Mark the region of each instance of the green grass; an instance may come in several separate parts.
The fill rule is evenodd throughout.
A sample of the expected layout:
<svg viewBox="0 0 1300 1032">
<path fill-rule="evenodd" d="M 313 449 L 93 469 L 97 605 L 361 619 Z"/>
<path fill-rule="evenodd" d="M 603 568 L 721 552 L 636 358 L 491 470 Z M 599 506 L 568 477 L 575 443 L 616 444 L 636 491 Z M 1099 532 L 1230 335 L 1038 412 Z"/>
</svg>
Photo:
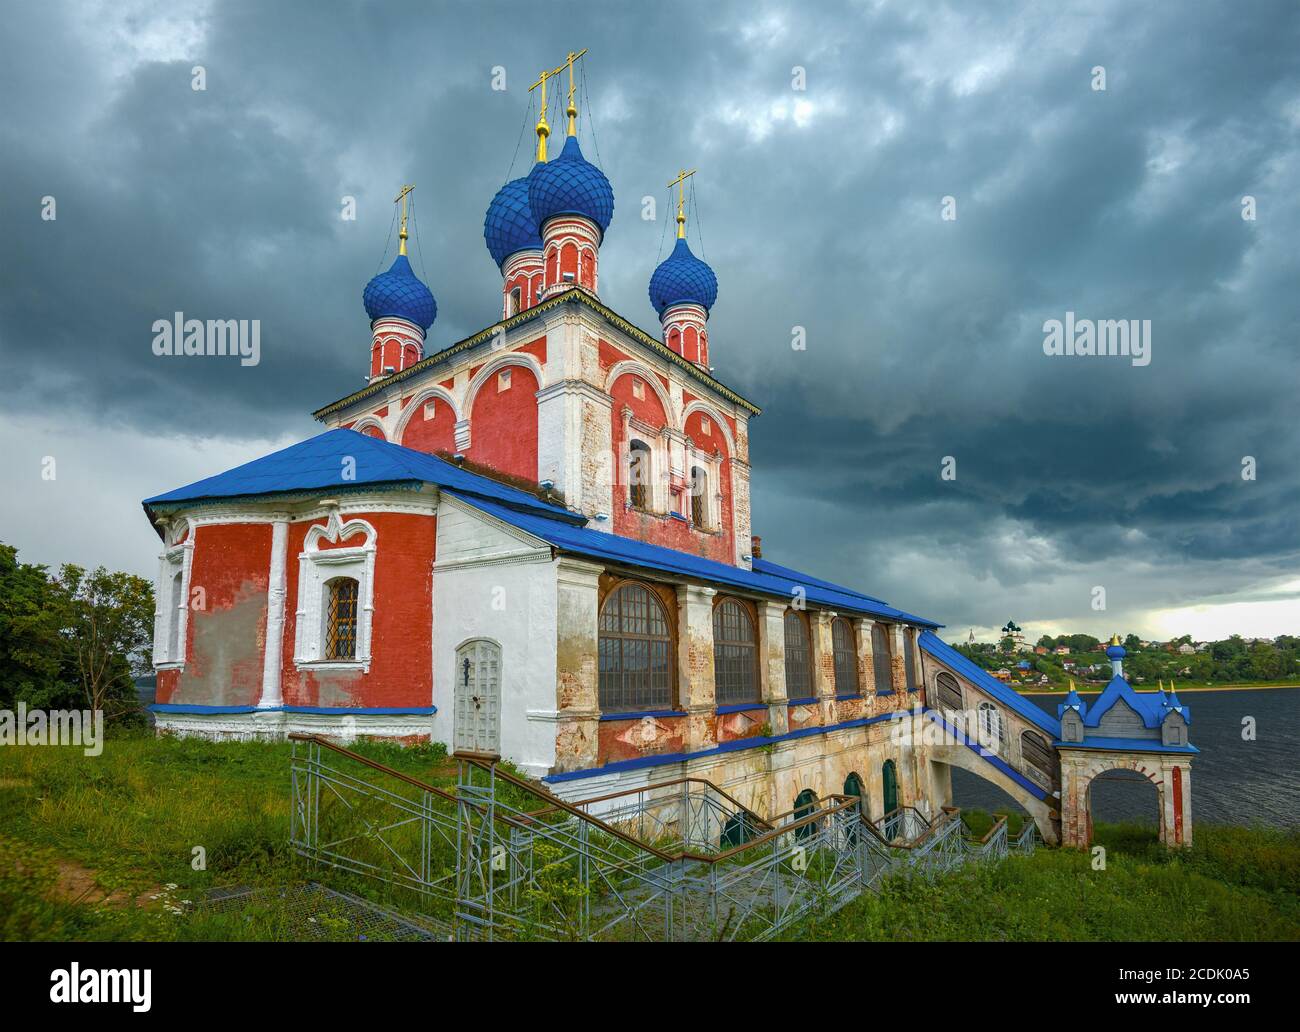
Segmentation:
<svg viewBox="0 0 1300 1032">
<path fill-rule="evenodd" d="M 110 737 L 100 758 L 86 758 L 78 748 L 0 747 L 0 939 L 105 940 L 134 939 L 290 940 L 303 934 L 273 899 L 228 916 L 192 906 L 219 885 L 283 886 L 323 877 L 319 869 L 306 867 L 288 851 L 289 744 L 165 739 L 131 733 Z M 1160 848 L 1147 828 L 1101 825 L 1096 836 L 1107 849 L 1107 870 L 1093 871 L 1089 854 L 1048 849 L 995 866 L 972 866 L 936 882 L 896 879 L 880 895 L 866 894 L 835 915 L 807 921 L 789 934 L 791 939 L 1148 940 L 1300 939 L 1300 832 L 1197 825 L 1195 848 L 1175 854 Z M 440 747 L 413 749 L 370 743 L 357 751 L 423 780 L 450 785 L 454 774 Z M 109 902 L 77 902 L 59 884 L 71 870 Z M 315 926 L 322 937 L 351 939 L 346 922 L 323 906 Z M 386 896 L 365 879 L 334 877 L 335 885 L 382 900 Z M 980 835 L 993 824 L 989 814 L 966 813 L 971 830 Z M 195 846 L 206 849 L 206 871 L 191 866 Z"/>
<path fill-rule="evenodd" d="M 796 940 L 855 941 L 881 940 L 1056 941 L 1231 941 L 1300 939 L 1300 831 L 1204 825 L 1195 828 L 1195 847 L 1174 853 L 1160 846 L 1152 829 L 1135 825 L 1097 825 L 1095 843 L 1106 847 L 1106 869 L 1093 871 L 1091 853 L 1041 848 L 1030 857 L 1015 856 L 997 865 L 972 865 L 940 879 L 896 878 L 878 895 L 867 893 L 830 917 L 809 919 L 785 937 Z M 976 814 L 970 823 L 987 826 Z"/>
<path fill-rule="evenodd" d="M 143 732 L 110 736 L 100 757 L 85 757 L 80 749 L 68 747 L 0 747 L 0 939 L 60 939 L 283 938 L 283 916 L 271 905 L 251 921 L 207 913 L 193 914 L 191 906 L 217 885 L 278 886 L 314 877 L 288 849 L 289 743 L 223 742 L 155 737 Z M 441 747 L 406 749 L 380 743 L 362 743 L 356 750 L 406 773 L 444 785 L 454 780 Z M 93 899 L 112 893 L 126 900 L 142 897 L 145 907 L 71 902 L 57 884 L 71 867 L 94 886 Z M 206 852 L 206 870 L 193 869 L 195 846 Z M 165 907 L 169 901 L 187 912 L 181 917 Z"/>
</svg>

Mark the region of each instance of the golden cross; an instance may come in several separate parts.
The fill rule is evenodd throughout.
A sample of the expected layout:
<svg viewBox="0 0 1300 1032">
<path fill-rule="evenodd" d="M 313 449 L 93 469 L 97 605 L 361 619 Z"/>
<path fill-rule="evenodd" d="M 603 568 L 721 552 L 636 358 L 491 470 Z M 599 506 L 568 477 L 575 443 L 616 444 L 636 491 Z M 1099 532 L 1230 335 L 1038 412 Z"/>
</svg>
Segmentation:
<svg viewBox="0 0 1300 1032">
<path fill-rule="evenodd" d="M 576 136 L 576 122 L 577 110 L 574 102 L 575 88 L 573 66 L 575 61 L 579 59 L 587 53 L 587 47 L 577 53 L 570 51 L 566 59 L 569 75 L 568 104 L 566 112 L 568 119 L 567 136 Z"/>
<path fill-rule="evenodd" d="M 399 255 L 406 255 L 406 242 L 408 238 L 407 225 L 407 195 L 413 191 L 415 184 L 406 184 L 401 189 L 393 203 L 401 202 L 401 216 L 399 236 Z"/>
<path fill-rule="evenodd" d="M 686 219 L 684 209 L 684 181 L 698 170 L 683 170 L 679 171 L 677 177 L 668 184 L 670 189 L 674 186 L 678 186 L 678 207 L 676 219 L 678 225 L 677 234 L 679 239 L 685 239 L 685 225 Z"/>
<path fill-rule="evenodd" d="M 529 92 L 536 88 L 541 86 L 540 103 L 540 115 L 536 130 L 538 136 L 537 155 L 536 161 L 543 162 L 547 161 L 547 151 L 546 140 L 549 135 L 549 126 L 546 120 L 547 101 L 546 96 L 546 80 L 560 73 L 564 66 L 562 65 L 553 70 L 541 72 L 538 81 L 529 87 Z"/>
</svg>

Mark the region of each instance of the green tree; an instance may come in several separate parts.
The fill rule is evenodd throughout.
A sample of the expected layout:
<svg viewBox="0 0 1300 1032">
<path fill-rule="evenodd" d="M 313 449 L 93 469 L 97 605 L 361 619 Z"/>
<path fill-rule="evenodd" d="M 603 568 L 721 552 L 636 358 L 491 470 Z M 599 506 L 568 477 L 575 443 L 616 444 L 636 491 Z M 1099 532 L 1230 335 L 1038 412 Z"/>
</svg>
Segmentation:
<svg viewBox="0 0 1300 1032">
<path fill-rule="evenodd" d="M 50 581 L 45 567 L 19 562 L 15 547 L 0 544 L 0 706 L 11 709 L 19 699 L 33 707 L 57 708 L 76 697 L 75 686 L 68 676 L 66 643 L 63 636 L 57 594 Z"/>
<path fill-rule="evenodd" d="M 80 566 L 64 564 L 55 583 L 59 593 L 67 641 L 77 679 L 88 708 L 104 711 L 107 719 L 114 719 L 139 710 L 132 675 L 147 668 L 153 628 L 154 604 L 152 585 L 141 577 L 99 567 L 89 574 Z"/>
</svg>

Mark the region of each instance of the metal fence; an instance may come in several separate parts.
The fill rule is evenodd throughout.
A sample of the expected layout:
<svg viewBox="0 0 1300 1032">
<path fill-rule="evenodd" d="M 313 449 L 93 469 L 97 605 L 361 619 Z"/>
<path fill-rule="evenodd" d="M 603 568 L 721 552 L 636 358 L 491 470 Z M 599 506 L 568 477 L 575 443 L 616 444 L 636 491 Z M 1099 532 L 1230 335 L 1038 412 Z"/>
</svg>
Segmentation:
<svg viewBox="0 0 1300 1032">
<path fill-rule="evenodd" d="M 684 778 L 569 804 L 488 759 L 458 756 L 457 784 L 451 789 L 437 788 L 315 736 L 293 735 L 291 841 L 299 855 L 344 872 L 366 876 L 383 889 L 383 903 L 423 914 L 461 939 L 724 941 L 769 939 L 810 913 L 830 914 L 898 870 L 929 876 L 953 869 L 974 856 L 993 858 L 1033 847 L 1033 826 L 1009 845 L 1005 817 L 984 840 L 973 841 L 956 810 L 945 810 L 932 821 L 908 807 L 873 823 L 865 818 L 857 796 L 828 796 L 776 817 L 761 817 L 706 780 Z"/>
</svg>

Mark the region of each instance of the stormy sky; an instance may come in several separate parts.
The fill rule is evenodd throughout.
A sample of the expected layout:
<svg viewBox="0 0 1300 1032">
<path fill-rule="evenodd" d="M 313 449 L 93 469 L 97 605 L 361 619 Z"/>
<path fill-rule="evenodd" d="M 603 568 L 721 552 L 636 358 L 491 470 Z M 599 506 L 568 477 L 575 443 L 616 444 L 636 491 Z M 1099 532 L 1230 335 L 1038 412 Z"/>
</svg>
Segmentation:
<svg viewBox="0 0 1300 1032">
<path fill-rule="evenodd" d="M 710 331 L 717 376 L 766 410 L 752 425 L 754 527 L 771 559 L 852 585 L 949 625 L 948 637 L 987 633 L 1012 617 L 1032 636 L 1069 630 L 1206 637 L 1300 633 L 1300 402 L 1300 9 L 1294 2 L 1019 4 L 839 3 L 601 4 L 170 2 L 8 4 L 0 53 L 0 295 L 0 536 L 30 562 L 100 564 L 153 576 L 158 545 L 138 501 L 318 432 L 310 411 L 363 385 L 369 339 L 360 290 L 385 257 L 398 185 L 417 184 L 415 266 L 439 300 L 430 350 L 457 341 L 498 318 L 500 279 L 482 243 L 482 214 L 497 186 L 529 166 L 528 83 L 572 49 L 587 48 L 581 143 L 614 184 L 616 213 L 601 253 L 601 298 L 637 325 L 658 331 L 645 288 L 664 241 L 667 180 L 682 166 L 697 168 L 691 241 L 721 282 Z M 179 310 L 191 317 L 260 319 L 262 362 L 154 356 L 152 323 Z M 1150 319 L 1152 360 L 1043 354 L 1045 320 Z M 340 218 L 343 196 L 356 197 L 356 220 Z M 658 198 L 657 219 L 641 218 L 645 196 Z"/>
</svg>

